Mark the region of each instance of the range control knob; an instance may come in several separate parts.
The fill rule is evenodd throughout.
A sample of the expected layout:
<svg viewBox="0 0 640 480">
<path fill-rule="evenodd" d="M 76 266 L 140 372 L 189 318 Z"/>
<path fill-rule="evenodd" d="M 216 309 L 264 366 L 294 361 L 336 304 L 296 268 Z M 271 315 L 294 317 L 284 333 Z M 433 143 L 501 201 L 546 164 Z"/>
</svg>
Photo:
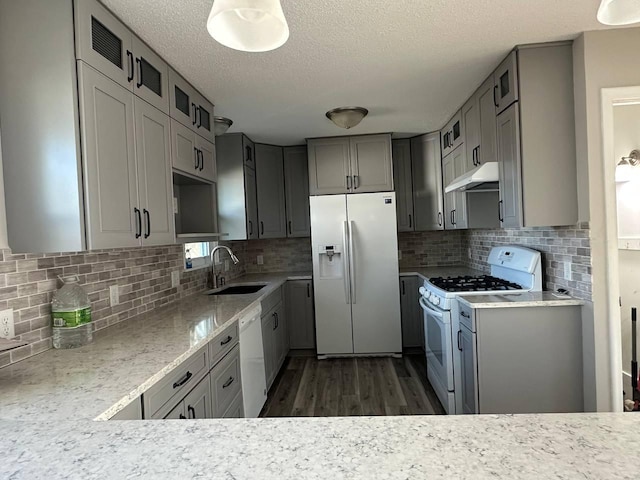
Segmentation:
<svg viewBox="0 0 640 480">
<path fill-rule="evenodd" d="M 433 303 L 437 306 L 440 305 L 440 298 L 434 295 L 434 298 L 432 299 Z"/>
</svg>

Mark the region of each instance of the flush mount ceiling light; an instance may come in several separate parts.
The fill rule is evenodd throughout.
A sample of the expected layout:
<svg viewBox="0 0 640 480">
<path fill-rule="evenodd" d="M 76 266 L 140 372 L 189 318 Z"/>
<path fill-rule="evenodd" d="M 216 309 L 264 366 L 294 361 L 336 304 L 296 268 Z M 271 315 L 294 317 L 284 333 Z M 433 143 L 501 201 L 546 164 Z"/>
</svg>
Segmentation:
<svg viewBox="0 0 640 480">
<path fill-rule="evenodd" d="M 640 22 L 640 2 L 637 0 L 602 0 L 601 4 L 598 11 L 597 16 L 598 21 L 606 25 L 626 25 Z"/>
<path fill-rule="evenodd" d="M 368 114 L 368 110 L 362 107 L 340 107 L 332 109 L 325 114 L 333 123 L 339 127 L 347 129 L 354 127 L 360 123 L 364 117 Z"/>
<path fill-rule="evenodd" d="M 630 152 L 629 156 L 623 157 L 618 163 L 616 167 L 615 178 L 618 183 L 630 181 L 634 176 L 634 174 L 637 174 L 633 167 L 640 165 L 640 150 L 637 149 Z"/>
<path fill-rule="evenodd" d="M 233 123 L 233 121 L 225 117 L 218 116 L 214 116 L 214 135 L 219 136 L 223 135 L 229 129 Z"/>
<path fill-rule="evenodd" d="M 251 52 L 263 52 L 273 50 L 283 45 L 289 37 L 289 29 L 279 0 L 214 0 L 212 8 L 207 23 L 207 30 L 214 39 L 223 45 L 236 50 Z"/>
</svg>

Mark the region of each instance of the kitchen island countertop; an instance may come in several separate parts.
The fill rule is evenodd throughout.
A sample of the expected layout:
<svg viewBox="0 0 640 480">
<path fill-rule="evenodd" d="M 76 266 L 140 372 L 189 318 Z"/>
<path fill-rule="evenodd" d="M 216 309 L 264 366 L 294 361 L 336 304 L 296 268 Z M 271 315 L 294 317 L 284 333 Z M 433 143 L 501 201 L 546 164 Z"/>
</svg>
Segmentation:
<svg viewBox="0 0 640 480">
<path fill-rule="evenodd" d="M 503 294 L 467 295 L 458 297 L 459 302 L 475 309 L 499 308 L 512 307 L 541 307 L 564 306 L 579 306 L 584 305 L 584 301 L 565 295 L 560 295 L 553 292 L 545 291 L 543 292 L 509 293 Z"/>
</svg>

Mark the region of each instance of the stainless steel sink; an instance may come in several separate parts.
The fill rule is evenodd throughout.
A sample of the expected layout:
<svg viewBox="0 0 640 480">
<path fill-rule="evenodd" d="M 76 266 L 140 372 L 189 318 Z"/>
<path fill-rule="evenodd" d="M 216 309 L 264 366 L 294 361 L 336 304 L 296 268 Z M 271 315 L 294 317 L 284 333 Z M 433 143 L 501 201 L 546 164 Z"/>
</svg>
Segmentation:
<svg viewBox="0 0 640 480">
<path fill-rule="evenodd" d="M 257 292 L 266 286 L 266 284 L 255 284 L 251 285 L 232 285 L 222 289 L 214 291 L 210 291 L 205 294 L 209 295 L 239 295 L 255 293 Z"/>
</svg>

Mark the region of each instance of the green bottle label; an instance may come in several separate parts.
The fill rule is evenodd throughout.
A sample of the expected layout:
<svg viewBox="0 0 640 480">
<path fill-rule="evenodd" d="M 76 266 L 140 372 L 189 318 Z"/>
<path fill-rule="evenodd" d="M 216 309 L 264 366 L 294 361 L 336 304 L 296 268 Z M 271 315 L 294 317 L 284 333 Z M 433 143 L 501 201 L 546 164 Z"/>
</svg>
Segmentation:
<svg viewBox="0 0 640 480">
<path fill-rule="evenodd" d="M 91 322 L 91 307 L 85 307 L 87 308 L 71 311 L 52 312 L 53 323 L 53 327 L 60 328 L 60 327 L 67 328 L 74 328 Z"/>
</svg>

